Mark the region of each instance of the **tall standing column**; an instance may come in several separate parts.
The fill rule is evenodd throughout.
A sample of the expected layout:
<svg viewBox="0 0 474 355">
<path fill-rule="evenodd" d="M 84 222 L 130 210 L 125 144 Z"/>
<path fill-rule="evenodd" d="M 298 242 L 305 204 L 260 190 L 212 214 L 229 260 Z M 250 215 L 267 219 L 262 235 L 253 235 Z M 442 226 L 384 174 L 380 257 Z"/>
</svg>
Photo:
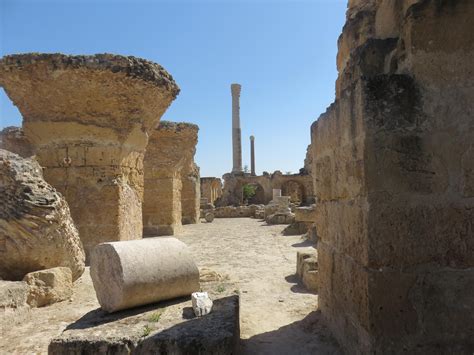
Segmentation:
<svg viewBox="0 0 474 355">
<path fill-rule="evenodd" d="M 256 175 L 255 170 L 255 151 L 254 142 L 255 138 L 252 134 L 252 136 L 250 136 L 251 160 L 251 175 L 254 176 Z"/>
<path fill-rule="evenodd" d="M 242 172 L 242 164 L 241 141 L 240 114 L 240 100 L 241 84 L 231 84 L 232 102 L 232 131 L 233 153 L 233 166 L 232 173 L 238 173 Z"/>
</svg>

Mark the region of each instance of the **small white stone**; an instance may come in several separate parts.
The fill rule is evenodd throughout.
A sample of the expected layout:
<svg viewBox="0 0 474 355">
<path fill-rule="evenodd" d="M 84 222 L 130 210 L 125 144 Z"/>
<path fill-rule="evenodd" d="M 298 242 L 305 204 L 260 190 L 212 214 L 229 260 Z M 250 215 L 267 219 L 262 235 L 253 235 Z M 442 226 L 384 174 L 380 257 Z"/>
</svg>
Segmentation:
<svg viewBox="0 0 474 355">
<path fill-rule="evenodd" d="M 213 304 L 212 300 L 209 297 L 207 292 L 195 292 L 191 294 L 192 300 L 192 305 L 194 312 L 197 317 L 200 317 L 208 314 L 211 312 Z"/>
</svg>

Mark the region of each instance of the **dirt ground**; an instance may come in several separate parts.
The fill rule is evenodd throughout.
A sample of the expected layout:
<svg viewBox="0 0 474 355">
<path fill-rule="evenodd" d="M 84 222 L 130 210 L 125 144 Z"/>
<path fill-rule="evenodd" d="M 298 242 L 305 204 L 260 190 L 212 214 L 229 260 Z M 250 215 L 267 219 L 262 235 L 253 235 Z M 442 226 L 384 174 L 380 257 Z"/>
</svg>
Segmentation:
<svg viewBox="0 0 474 355">
<path fill-rule="evenodd" d="M 307 292 L 295 281 L 296 255 L 297 250 L 311 249 L 311 245 L 299 236 L 283 236 L 281 232 L 285 226 L 268 226 L 264 223 L 251 218 L 236 218 L 234 219 L 216 219 L 212 222 L 185 226 L 183 232 L 176 237 L 189 245 L 200 269 L 209 269 L 229 278 L 240 290 L 241 349 L 243 354 L 339 354 L 338 347 L 322 323 L 317 308 L 318 296 Z M 89 275 L 85 273 L 75 284 L 74 297 L 70 300 L 46 307 L 19 313 L 14 322 L 0 321 L 0 354 L 45 354 L 51 338 L 58 336 L 69 324 L 74 322 L 89 311 L 99 308 Z"/>
</svg>

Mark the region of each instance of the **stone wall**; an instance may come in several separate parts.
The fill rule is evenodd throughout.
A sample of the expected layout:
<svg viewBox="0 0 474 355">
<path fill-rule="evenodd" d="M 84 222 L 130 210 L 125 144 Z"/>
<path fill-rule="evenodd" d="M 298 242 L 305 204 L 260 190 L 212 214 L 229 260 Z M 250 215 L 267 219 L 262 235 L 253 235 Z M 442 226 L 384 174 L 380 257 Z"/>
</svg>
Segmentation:
<svg viewBox="0 0 474 355">
<path fill-rule="evenodd" d="M 0 149 L 4 149 L 19 155 L 24 158 L 34 155 L 34 148 L 29 141 L 25 136 L 23 130 L 19 127 L 7 127 L 0 131 Z"/>
<path fill-rule="evenodd" d="M 143 157 L 149 134 L 178 93 L 179 89 L 171 76 L 160 65 L 138 58 L 104 54 L 89 56 L 68 56 L 60 54 L 24 54 L 3 57 L 0 62 L 0 84 L 23 115 L 23 129 L 27 138 L 35 148 L 38 161 L 44 169 L 44 178 L 65 196 L 87 254 L 98 243 L 108 241 L 142 238 Z"/>
<path fill-rule="evenodd" d="M 193 159 L 197 142 L 198 126 L 187 123 L 177 123 L 162 121 L 153 132 L 149 140 L 144 161 L 145 171 L 145 190 L 143 206 L 143 232 L 144 236 L 161 235 L 173 235 L 181 229 L 183 213 L 192 217 L 195 203 L 199 204 L 199 199 L 195 192 L 198 179 L 192 174 L 199 174 L 199 170 L 195 165 Z M 197 209 L 197 220 L 199 217 L 199 205 Z"/>
<path fill-rule="evenodd" d="M 352 353 L 472 353 L 474 324 L 474 198 L 474 122 L 471 117 L 474 110 L 474 31 L 474 2 L 469 0 L 447 1 L 426 0 L 416 1 L 353 1 L 349 2 L 348 18 L 339 42 L 337 96 L 336 102 L 312 125 L 313 173 L 317 199 L 316 221 L 319 240 L 320 309 L 337 339 L 346 350 Z"/>
<path fill-rule="evenodd" d="M 192 163 L 189 169 L 184 169 L 182 175 L 182 192 L 181 196 L 182 204 L 182 224 L 195 224 L 200 222 L 200 200 L 201 196 L 200 179 L 200 170 L 198 166 L 191 160 Z"/>
<path fill-rule="evenodd" d="M 212 177 L 202 177 L 200 181 L 201 187 L 201 197 L 208 199 L 208 203 L 214 204 L 216 200 L 222 196 L 222 183 L 220 178 Z"/>
<path fill-rule="evenodd" d="M 249 174 L 226 174 L 223 176 L 224 182 L 222 193 L 222 197 L 218 203 L 219 206 L 236 205 L 241 205 L 243 202 L 242 189 L 244 185 L 249 184 L 253 185 L 257 187 L 257 197 L 248 203 L 255 204 L 268 204 L 273 198 L 273 189 L 281 189 L 283 195 L 291 196 L 291 202 L 295 203 L 308 204 L 313 201 L 313 180 L 310 174 L 283 174 L 279 171 L 276 171 L 272 174 L 267 174 L 259 176 L 252 176 Z"/>
</svg>

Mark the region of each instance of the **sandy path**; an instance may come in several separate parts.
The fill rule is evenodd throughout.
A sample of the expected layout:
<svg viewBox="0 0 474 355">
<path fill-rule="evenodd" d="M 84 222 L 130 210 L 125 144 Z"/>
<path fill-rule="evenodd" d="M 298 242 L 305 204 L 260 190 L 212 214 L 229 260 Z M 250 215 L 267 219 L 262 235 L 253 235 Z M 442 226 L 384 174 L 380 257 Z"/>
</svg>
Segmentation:
<svg viewBox="0 0 474 355">
<path fill-rule="evenodd" d="M 315 311 L 317 307 L 317 296 L 306 292 L 294 282 L 294 276 L 297 250 L 308 248 L 307 244 L 302 242 L 299 236 L 281 236 L 284 226 L 267 226 L 257 220 L 246 218 L 236 219 L 215 219 L 213 223 L 205 223 L 185 226 L 183 233 L 177 237 L 190 246 L 200 268 L 207 268 L 229 276 L 231 281 L 235 282 L 241 291 L 241 349 L 244 354 L 331 354 L 338 353 L 337 347 L 319 320 L 319 313 Z M 46 307 L 32 309 L 24 314 L 18 314 L 15 320 L 7 322 L 0 319 L 0 354 L 47 354 L 47 349 L 50 339 L 58 336 L 69 324 L 73 323 L 87 313 L 99 307 L 88 271 L 87 271 L 75 284 L 73 299 Z"/>
<path fill-rule="evenodd" d="M 285 226 L 268 226 L 254 219 L 246 218 L 237 218 L 233 219 L 215 219 L 213 223 L 205 223 L 185 226 L 185 230 L 178 238 L 190 246 L 200 267 L 207 267 L 220 273 L 229 275 L 231 280 L 236 282 L 241 292 L 241 311 L 240 315 L 242 346 L 242 352 L 246 354 L 331 354 L 338 353 L 337 347 L 319 320 L 319 315 L 316 311 L 317 307 L 317 296 L 306 292 L 303 288 L 297 285 L 294 276 L 296 265 L 296 251 L 312 248 L 298 236 L 283 236 L 281 233 Z"/>
</svg>

